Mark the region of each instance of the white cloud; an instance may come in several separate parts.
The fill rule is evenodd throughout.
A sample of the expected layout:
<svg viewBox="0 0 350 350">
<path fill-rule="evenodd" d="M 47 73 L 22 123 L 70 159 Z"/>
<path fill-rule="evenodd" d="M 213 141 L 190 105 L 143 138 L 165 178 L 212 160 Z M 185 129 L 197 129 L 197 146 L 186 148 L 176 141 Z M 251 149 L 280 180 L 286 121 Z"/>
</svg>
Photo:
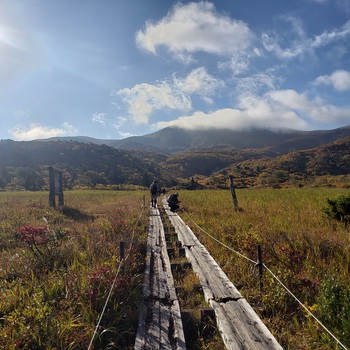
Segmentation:
<svg viewBox="0 0 350 350">
<path fill-rule="evenodd" d="M 211 97 L 215 94 L 218 89 L 223 87 L 224 83 L 220 80 L 207 73 L 206 69 L 203 67 L 194 70 L 183 79 L 174 77 L 174 88 L 177 89 L 185 94 L 191 95 L 192 94 L 196 94 L 208 103 L 212 103 Z"/>
<path fill-rule="evenodd" d="M 167 110 L 190 111 L 192 107 L 191 95 L 198 95 L 208 103 L 212 102 L 211 97 L 215 94 L 218 89 L 225 84 L 221 81 L 208 74 L 205 68 L 199 68 L 194 70 L 184 78 L 177 78 L 175 75 L 169 80 L 158 81 L 155 85 L 144 83 L 138 84 L 131 88 L 126 88 L 112 92 L 112 96 L 120 96 L 128 106 L 128 111 L 136 123 L 148 123 L 151 115 L 155 112 L 161 110 Z"/>
<path fill-rule="evenodd" d="M 106 119 L 107 115 L 106 113 L 97 113 L 97 112 L 93 114 L 91 119 L 93 123 L 97 123 L 102 125 L 105 126 Z"/>
<path fill-rule="evenodd" d="M 158 47 L 165 47 L 179 59 L 184 60 L 191 61 L 191 54 L 198 52 L 204 52 L 219 55 L 227 55 L 247 49 L 250 44 L 252 37 L 249 27 L 244 22 L 240 21 L 234 20 L 223 14 L 217 12 L 213 3 L 207 2 L 194 2 L 187 4 L 179 4 L 175 5 L 168 15 L 156 23 L 147 23 L 144 31 L 139 31 L 136 36 L 136 41 L 138 46 L 156 55 Z"/>
<path fill-rule="evenodd" d="M 276 85 L 278 85 L 283 79 L 280 75 L 275 73 L 274 69 L 270 69 L 265 72 L 254 74 L 246 77 L 240 78 L 234 80 L 235 87 L 234 88 L 234 95 L 239 97 L 240 96 L 244 96 L 254 94 L 261 94 L 265 91 L 272 91 L 276 89 Z"/>
<path fill-rule="evenodd" d="M 125 132 L 121 131 L 121 127 L 127 122 L 127 118 L 121 116 L 117 116 L 116 119 L 116 123 L 113 124 L 113 126 L 117 131 L 119 135 L 121 138 L 125 138 L 133 136 L 136 136 L 136 134 L 128 133 L 130 132 Z"/>
<path fill-rule="evenodd" d="M 11 130 L 9 130 L 9 134 L 16 140 L 27 141 L 38 139 L 43 139 L 53 137 L 73 135 L 77 135 L 77 129 L 73 126 L 66 122 L 63 123 L 61 128 L 54 128 L 46 126 L 43 126 L 37 123 L 33 123 L 26 129 L 20 124 L 16 126 Z"/>
<path fill-rule="evenodd" d="M 305 52 L 309 51 L 309 40 L 306 34 L 301 21 L 297 18 L 293 16 L 284 15 L 277 18 L 281 23 L 279 27 L 278 32 L 274 32 L 268 33 L 266 32 L 262 33 L 261 37 L 263 46 L 267 52 L 275 54 L 278 58 L 283 59 L 290 59 L 302 56 Z"/>
<path fill-rule="evenodd" d="M 153 85 L 145 83 L 135 85 L 133 88 L 126 88 L 112 92 L 112 95 L 116 96 L 120 95 L 124 101 L 128 104 L 128 111 L 129 113 L 137 123 L 147 123 L 151 114 L 157 110 L 180 110 L 185 111 L 191 109 L 191 99 L 178 90 L 174 90 L 167 82 L 163 81 Z"/>
<path fill-rule="evenodd" d="M 198 111 L 190 115 L 183 116 L 176 120 L 168 122 L 163 121 L 156 124 L 157 127 L 163 128 L 169 126 L 178 126 L 190 129 L 216 128 L 241 129 L 253 127 L 276 128 L 288 128 L 304 130 L 312 128 L 312 122 L 318 122 L 327 123 L 338 122 L 340 123 L 349 122 L 350 108 L 340 108 L 326 103 L 320 98 L 311 99 L 305 94 L 299 94 L 293 90 L 270 91 L 261 97 L 254 95 L 249 95 L 241 96 L 237 108 L 226 108 L 217 110 L 210 113 L 206 113 Z"/>
<path fill-rule="evenodd" d="M 287 31 L 284 31 L 284 26 L 280 26 L 278 32 L 264 32 L 261 36 L 263 46 L 267 52 L 274 54 L 277 57 L 281 59 L 291 59 L 304 56 L 306 54 L 313 55 L 315 50 L 328 45 L 333 44 L 342 45 L 346 47 L 345 39 L 347 39 L 350 35 L 350 20 L 340 27 L 336 28 L 331 31 L 325 31 L 322 33 L 313 37 L 308 37 L 300 20 L 292 16 L 280 16 L 279 19 L 288 24 Z M 339 49 L 339 55 L 344 55 L 344 50 L 341 45 Z"/>
<path fill-rule="evenodd" d="M 338 70 L 329 75 L 327 75 L 319 76 L 314 82 L 315 85 L 325 84 L 326 85 L 332 85 L 335 90 L 340 91 L 345 91 L 350 89 L 350 72 L 348 71 L 342 70 Z"/>
<path fill-rule="evenodd" d="M 244 111 L 230 108 L 220 109 L 210 113 L 206 113 L 198 111 L 190 116 L 184 116 L 176 120 L 169 122 L 161 122 L 157 123 L 158 127 L 163 128 L 169 126 L 177 126 L 189 129 L 208 129 L 212 128 L 217 129 L 227 129 L 238 130 L 252 127 L 275 128 L 291 127 L 304 128 L 306 127 L 305 123 L 293 112 L 288 112 L 283 115 L 279 114 L 278 115 L 272 114 L 269 106 L 262 101 L 255 106 L 261 108 L 248 111 Z"/>
<path fill-rule="evenodd" d="M 350 35 L 350 20 L 344 24 L 340 29 L 335 29 L 332 31 L 326 31 L 319 35 L 315 37 L 312 43 L 311 42 L 311 46 L 315 48 L 328 45 L 329 43 L 337 41 L 344 39 Z"/>
<path fill-rule="evenodd" d="M 237 53 L 238 54 L 233 55 L 229 61 L 219 63 L 218 65 L 219 69 L 228 69 L 232 71 L 233 75 L 238 75 L 243 73 L 247 71 L 249 67 L 250 60 L 249 59 L 249 55 L 246 54 L 242 52 L 241 54 Z M 261 53 L 257 50 L 259 49 L 254 49 L 254 54 L 257 56 Z"/>
<path fill-rule="evenodd" d="M 278 40 L 277 35 L 273 37 L 266 33 L 262 33 L 262 40 L 264 48 L 270 53 L 274 53 L 277 57 L 284 59 L 289 59 L 294 58 L 304 53 L 304 49 L 303 45 L 299 44 L 294 44 L 290 47 L 286 48 L 282 48 L 279 43 L 279 38 Z"/>
</svg>

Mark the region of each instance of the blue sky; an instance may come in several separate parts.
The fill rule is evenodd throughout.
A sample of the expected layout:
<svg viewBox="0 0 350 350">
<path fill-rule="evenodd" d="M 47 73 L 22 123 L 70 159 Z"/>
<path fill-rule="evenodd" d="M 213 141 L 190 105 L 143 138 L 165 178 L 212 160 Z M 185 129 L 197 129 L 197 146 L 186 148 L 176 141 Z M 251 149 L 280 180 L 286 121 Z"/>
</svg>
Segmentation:
<svg viewBox="0 0 350 350">
<path fill-rule="evenodd" d="M 58 136 L 87 136 L 103 139 L 120 139 L 134 135 L 144 135 L 172 125 L 195 129 L 202 128 L 242 129 L 251 127 L 290 128 L 301 130 L 332 129 L 350 124 L 350 0 L 230 0 L 179 2 L 164 0 L 0 0 L 0 139 L 28 140 Z"/>
</svg>

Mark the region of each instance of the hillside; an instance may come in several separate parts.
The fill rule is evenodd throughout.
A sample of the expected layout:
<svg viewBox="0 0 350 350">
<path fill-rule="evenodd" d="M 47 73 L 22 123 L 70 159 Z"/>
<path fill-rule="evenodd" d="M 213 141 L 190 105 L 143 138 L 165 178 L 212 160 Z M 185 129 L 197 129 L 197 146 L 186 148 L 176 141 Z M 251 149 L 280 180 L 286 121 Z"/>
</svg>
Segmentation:
<svg viewBox="0 0 350 350">
<path fill-rule="evenodd" d="M 188 178 L 196 175 L 209 176 L 214 172 L 219 171 L 227 166 L 251 159 L 259 159 L 269 157 L 274 157 L 280 155 L 275 152 L 264 149 L 226 150 L 228 149 L 220 150 L 211 150 L 196 150 L 173 154 L 169 155 L 164 161 L 159 164 L 161 171 L 170 174 L 175 174 L 179 177 L 184 178 Z"/>
<path fill-rule="evenodd" d="M 131 137 L 120 140 L 100 140 L 80 137 L 47 139 L 50 140 L 71 140 L 90 143 L 103 144 L 119 149 L 148 151 L 166 154 L 176 153 L 201 149 L 219 150 L 224 149 L 233 149 L 240 150 L 250 148 L 266 148 L 275 152 L 286 153 L 291 151 L 318 147 L 345 137 L 350 137 L 350 125 L 344 127 L 332 130 L 301 131 L 295 130 L 280 130 L 258 129 L 243 130 L 239 131 L 225 129 L 195 130 L 183 129 L 175 127 L 169 127 L 148 135 Z"/>
<path fill-rule="evenodd" d="M 227 175 L 232 173 L 238 185 L 244 187 L 265 185 L 270 186 L 295 186 L 313 183 L 326 183 L 320 177 L 333 176 L 341 176 L 342 185 L 349 183 L 349 161 L 350 137 L 340 138 L 350 132 L 350 126 L 334 130 L 309 132 L 290 132 L 282 143 L 282 134 L 273 135 L 265 131 L 254 131 L 255 140 L 251 140 L 248 135 L 253 138 L 253 131 L 244 134 L 246 145 L 259 144 L 265 147 L 236 149 L 227 145 L 222 137 L 223 143 L 208 147 L 209 139 L 213 142 L 219 135 L 218 131 L 204 137 L 203 133 L 196 134 L 192 142 L 188 138 L 183 147 L 191 147 L 185 151 L 166 154 L 167 152 L 153 152 L 143 149 L 128 150 L 105 145 L 101 139 L 100 144 L 93 139 L 80 137 L 78 143 L 74 139 L 19 142 L 8 140 L 0 140 L 0 188 L 11 190 L 23 189 L 36 190 L 47 187 L 48 179 L 47 167 L 51 165 L 64 170 L 65 188 L 107 186 L 123 186 L 127 185 L 148 186 L 155 177 L 163 186 L 170 187 L 174 186 L 187 187 L 195 179 L 203 187 L 227 187 Z M 177 128 L 174 134 L 172 128 L 162 130 L 163 140 L 172 150 L 179 146 L 173 135 L 179 135 L 184 132 Z M 243 133 L 235 142 L 243 147 Z M 315 143 L 317 147 L 307 148 Z"/>
<path fill-rule="evenodd" d="M 89 186 L 115 184 L 149 185 L 153 178 L 157 178 L 169 184 L 169 180 L 163 178 L 154 165 L 155 157 L 147 157 L 145 152 L 143 158 L 134 156 L 129 152 L 104 145 L 89 144 L 70 141 L 49 141 L 44 143 L 39 141 L 17 142 L 3 139 L 0 143 L 0 187 L 8 186 L 13 189 L 24 187 L 28 189 L 38 189 L 47 182 L 47 166 L 52 165 L 65 171 L 66 187 L 79 186 Z"/>
<path fill-rule="evenodd" d="M 330 184 L 327 178 L 338 176 L 342 176 L 342 182 L 350 187 L 350 138 L 345 138 L 320 147 L 306 150 L 290 152 L 286 154 L 271 158 L 251 159 L 233 164 L 218 172 L 213 178 L 222 179 L 223 175 L 230 174 L 234 176 L 238 185 L 243 186 L 250 186 L 265 185 L 278 186 L 283 184 L 292 185 L 302 185 L 312 182 L 319 185 Z"/>
</svg>

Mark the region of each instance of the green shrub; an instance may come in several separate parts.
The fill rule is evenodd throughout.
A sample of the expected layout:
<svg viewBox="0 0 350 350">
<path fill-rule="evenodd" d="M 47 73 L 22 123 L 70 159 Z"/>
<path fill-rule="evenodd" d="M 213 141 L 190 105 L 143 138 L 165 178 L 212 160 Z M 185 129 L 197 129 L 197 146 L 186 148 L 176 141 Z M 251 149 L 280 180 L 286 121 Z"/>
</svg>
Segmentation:
<svg viewBox="0 0 350 350">
<path fill-rule="evenodd" d="M 327 278 L 322 284 L 317 303 L 317 309 L 320 318 L 323 323 L 327 327 L 339 337 L 348 345 L 350 344 L 350 289 L 347 284 L 333 277 L 331 278 Z"/>
<path fill-rule="evenodd" d="M 332 200 L 328 199 L 327 200 L 328 207 L 325 208 L 324 211 L 330 217 L 340 221 L 344 222 L 345 225 L 347 225 L 350 219 L 350 196 L 346 196 L 342 195 L 337 198 Z"/>
</svg>

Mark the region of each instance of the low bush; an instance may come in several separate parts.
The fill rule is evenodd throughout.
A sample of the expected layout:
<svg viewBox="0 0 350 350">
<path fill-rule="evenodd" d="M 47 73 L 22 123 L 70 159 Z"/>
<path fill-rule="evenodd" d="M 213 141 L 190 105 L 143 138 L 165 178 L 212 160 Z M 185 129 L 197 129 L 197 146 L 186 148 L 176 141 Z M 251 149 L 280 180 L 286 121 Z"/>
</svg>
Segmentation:
<svg viewBox="0 0 350 350">
<path fill-rule="evenodd" d="M 329 217 L 333 218 L 342 222 L 344 222 L 345 227 L 347 225 L 350 220 L 350 196 L 341 195 L 335 199 L 327 199 L 327 203 L 328 205 L 324 210 L 324 211 Z"/>
</svg>

